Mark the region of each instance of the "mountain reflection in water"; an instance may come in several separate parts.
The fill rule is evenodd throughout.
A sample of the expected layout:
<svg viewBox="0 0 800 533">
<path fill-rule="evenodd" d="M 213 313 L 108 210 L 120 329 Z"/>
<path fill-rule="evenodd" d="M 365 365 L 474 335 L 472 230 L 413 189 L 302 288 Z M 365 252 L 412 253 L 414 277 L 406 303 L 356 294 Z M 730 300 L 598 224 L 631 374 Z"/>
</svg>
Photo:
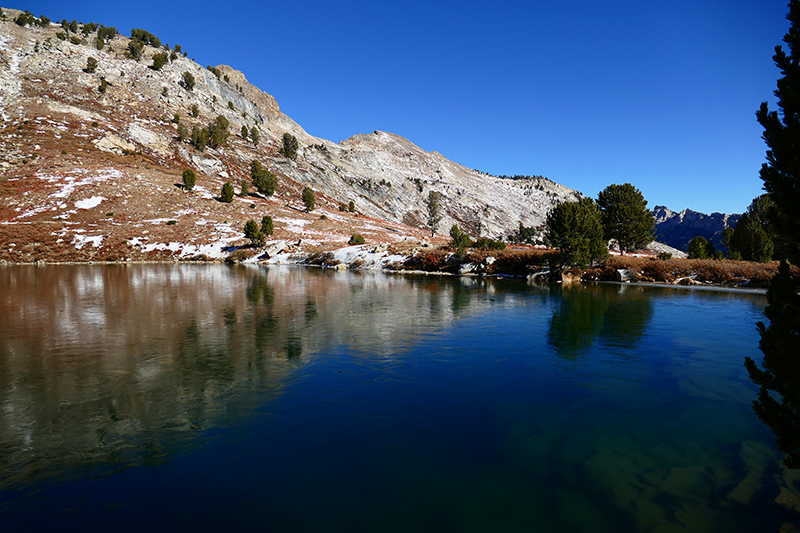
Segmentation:
<svg viewBox="0 0 800 533">
<path fill-rule="evenodd" d="M 764 307 L 763 295 L 618 285 L 536 286 L 523 281 L 400 276 L 377 273 L 210 265 L 0 267 L 0 521 L 8 531 L 43 529 L 191 529 L 250 528 L 265 524 L 278 531 L 470 531 L 775 531 L 797 517 L 772 502 L 788 482 L 772 439 L 749 408 L 754 391 L 741 362 L 758 347 L 754 324 Z"/>
</svg>

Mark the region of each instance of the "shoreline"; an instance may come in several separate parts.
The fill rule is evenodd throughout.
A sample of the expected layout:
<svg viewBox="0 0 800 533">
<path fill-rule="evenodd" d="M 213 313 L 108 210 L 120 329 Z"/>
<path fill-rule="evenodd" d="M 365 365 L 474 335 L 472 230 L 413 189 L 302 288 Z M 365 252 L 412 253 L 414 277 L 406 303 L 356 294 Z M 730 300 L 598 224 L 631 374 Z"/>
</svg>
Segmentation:
<svg viewBox="0 0 800 533">
<path fill-rule="evenodd" d="M 474 261 L 450 262 L 453 252 L 444 253 L 445 262 L 429 270 L 402 267 L 415 259 L 419 252 L 442 253 L 443 249 L 417 249 L 405 254 L 390 253 L 386 245 L 360 245 L 341 248 L 327 252 L 302 252 L 282 253 L 269 257 L 256 254 L 244 260 L 236 261 L 225 259 L 195 260 L 176 258 L 171 260 L 129 261 L 68 261 L 62 262 L 39 260 L 32 262 L 18 262 L 0 261 L 0 267 L 29 266 L 70 266 L 186 265 L 207 265 L 286 266 L 314 267 L 327 270 L 373 272 L 377 271 L 387 274 L 494 279 L 524 280 L 531 283 L 565 285 L 585 283 L 603 283 L 633 286 L 691 289 L 699 289 L 756 294 L 766 294 L 766 289 L 764 281 L 748 279 L 732 282 L 698 281 L 689 276 L 682 276 L 673 281 L 666 281 L 634 279 L 608 279 L 609 262 L 583 271 L 557 269 L 553 272 L 549 267 L 541 266 L 523 274 L 488 268 L 495 264 L 494 256 L 490 255 L 480 263 Z M 446 271 L 445 267 L 456 271 Z"/>
</svg>

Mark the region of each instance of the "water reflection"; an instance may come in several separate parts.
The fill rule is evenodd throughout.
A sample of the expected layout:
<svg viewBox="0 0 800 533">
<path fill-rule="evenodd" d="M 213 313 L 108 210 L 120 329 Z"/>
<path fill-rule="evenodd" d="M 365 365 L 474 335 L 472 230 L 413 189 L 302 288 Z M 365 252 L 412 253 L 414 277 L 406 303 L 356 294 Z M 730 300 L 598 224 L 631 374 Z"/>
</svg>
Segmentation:
<svg viewBox="0 0 800 533">
<path fill-rule="evenodd" d="M 239 529 L 268 521 L 278 530 L 430 530 L 457 529 L 567 531 L 743 531 L 782 520 L 765 512 L 777 463 L 742 390 L 749 384 L 736 351 L 753 349 L 756 332 L 705 328 L 692 312 L 726 324 L 751 324 L 760 304 L 740 295 L 663 292 L 650 288 L 616 285 L 544 287 L 508 280 L 448 279 L 286 268 L 152 266 L 15 267 L 0 269 L 0 522 L 6 513 L 25 526 L 46 507 L 55 518 L 108 516 L 107 507 L 135 481 L 140 496 L 124 496 L 127 522 L 115 515 L 87 530 L 125 522 L 132 531 L 160 513 L 181 513 L 180 530 L 217 524 Z M 78 487 L 77 496 L 45 494 Z"/>
<path fill-rule="evenodd" d="M 420 334 L 440 326 L 481 301 L 470 301 L 470 289 L 458 283 L 377 275 L 341 274 L 331 284 L 332 273 L 297 269 L 152 265 L 138 266 L 13 267 L 0 269 L 0 405 L 0 489 L 73 471 L 78 456 L 80 467 L 99 475 L 110 465 L 115 469 L 143 463 L 158 463 L 183 446 L 201 444 L 210 428 L 223 427 L 280 392 L 293 372 L 323 347 L 348 345 L 352 352 L 367 357 L 396 356 L 413 345 Z"/>
<path fill-rule="evenodd" d="M 558 309 L 553 313 L 548 334 L 548 343 L 554 348 L 560 357 L 573 359 L 585 354 L 596 340 L 609 347 L 631 350 L 636 347 L 646 332 L 653 314 L 653 293 L 640 286 L 606 284 L 602 285 L 587 285 L 578 284 L 564 286 Z"/>
</svg>

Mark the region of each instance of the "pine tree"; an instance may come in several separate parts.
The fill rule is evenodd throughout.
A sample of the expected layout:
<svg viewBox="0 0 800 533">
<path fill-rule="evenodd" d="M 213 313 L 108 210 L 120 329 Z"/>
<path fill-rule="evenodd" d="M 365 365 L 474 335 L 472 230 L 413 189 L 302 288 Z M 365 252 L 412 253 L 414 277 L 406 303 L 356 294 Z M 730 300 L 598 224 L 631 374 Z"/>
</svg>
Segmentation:
<svg viewBox="0 0 800 533">
<path fill-rule="evenodd" d="M 315 194 L 313 190 L 309 187 L 305 187 L 302 192 L 302 200 L 306 208 L 307 212 L 313 211 L 315 207 Z"/>
<path fill-rule="evenodd" d="M 546 221 L 547 228 L 546 237 L 552 245 L 560 250 L 563 265 L 573 265 L 584 267 L 607 256 L 606 240 L 604 238 L 601 220 L 601 213 L 596 203 L 590 198 L 584 198 L 576 202 L 566 202 L 558 204 L 548 213 Z"/>
<path fill-rule="evenodd" d="M 431 237 L 434 236 L 437 228 L 442 219 L 442 216 L 440 212 L 441 200 L 441 193 L 434 191 L 430 191 L 426 202 L 427 216 L 427 224 L 431 231 Z"/>
<path fill-rule="evenodd" d="M 751 379 L 760 387 L 759 397 L 753 404 L 756 414 L 776 435 L 778 447 L 787 455 L 783 463 L 789 468 L 800 469 L 800 300 L 798 279 L 792 276 L 787 261 L 782 261 L 778 273 L 772 280 L 768 292 L 768 306 L 765 313 L 770 325 L 759 322 L 760 341 L 759 346 L 764 356 L 760 369 L 750 356 L 744 360 Z M 790 0 L 789 8 L 790 29 L 783 41 L 790 47 L 788 56 L 779 45 L 773 58 L 783 76 L 778 81 L 777 95 L 782 118 L 774 111 L 770 112 L 766 103 L 762 103 L 757 115 L 758 121 L 764 128 L 763 137 L 768 147 L 767 162 L 761 168 L 760 176 L 775 205 L 775 210 L 771 220 L 777 233 L 785 239 L 787 254 L 790 261 L 796 264 L 800 257 L 800 132 L 800 63 L 795 53 L 800 54 L 800 0 Z"/>
<path fill-rule="evenodd" d="M 597 203 L 602 214 L 602 222 L 605 239 L 616 239 L 621 252 L 641 249 L 654 240 L 654 220 L 652 211 L 647 208 L 647 203 L 640 191 L 629 183 L 619 185 L 610 185 L 599 193 Z"/>
<path fill-rule="evenodd" d="M 232 203 L 234 196 L 234 189 L 231 183 L 225 182 L 222 187 L 220 196 L 220 200 L 225 203 Z"/>
<path fill-rule="evenodd" d="M 196 181 L 196 176 L 195 172 L 191 169 L 187 169 L 183 172 L 182 177 L 183 185 L 185 190 L 190 191 L 194 188 Z"/>
<path fill-rule="evenodd" d="M 280 151 L 281 154 L 290 159 L 296 159 L 297 156 L 298 142 L 295 136 L 287 132 L 283 136 L 283 145 Z"/>
<path fill-rule="evenodd" d="M 217 149 L 226 144 L 230 134 L 229 132 L 230 122 L 223 116 L 219 115 L 209 124 L 208 129 L 209 137 L 208 144 L 212 149 Z"/>
<path fill-rule="evenodd" d="M 274 223 L 272 217 L 267 215 L 262 218 L 261 225 L 261 230 L 264 235 L 274 235 Z"/>
<path fill-rule="evenodd" d="M 278 181 L 276 176 L 268 170 L 264 168 L 258 160 L 253 160 L 251 163 L 251 177 L 254 185 L 260 194 L 267 196 L 273 195 L 277 187 Z"/>
<path fill-rule="evenodd" d="M 247 221 L 244 227 L 244 233 L 245 237 L 251 241 L 251 245 L 257 247 L 264 246 L 265 242 L 264 234 L 260 229 L 258 223 L 253 219 Z"/>
<path fill-rule="evenodd" d="M 182 81 L 183 85 L 188 91 L 192 91 L 195 84 L 195 78 L 190 72 L 186 71 L 182 75 Z"/>
<path fill-rule="evenodd" d="M 709 243 L 703 236 L 698 236 L 690 241 L 688 249 L 688 259 L 705 259 L 709 258 L 708 247 Z"/>
</svg>

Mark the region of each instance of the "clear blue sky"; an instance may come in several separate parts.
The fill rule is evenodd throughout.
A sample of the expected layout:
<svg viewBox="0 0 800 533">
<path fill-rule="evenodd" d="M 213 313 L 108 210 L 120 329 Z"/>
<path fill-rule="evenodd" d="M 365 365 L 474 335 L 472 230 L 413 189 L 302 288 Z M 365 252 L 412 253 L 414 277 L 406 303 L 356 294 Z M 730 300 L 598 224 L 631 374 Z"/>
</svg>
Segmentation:
<svg viewBox="0 0 800 533">
<path fill-rule="evenodd" d="M 651 207 L 658 204 L 707 212 L 741 212 L 762 191 L 758 173 L 766 151 L 754 113 L 762 100 L 771 102 L 779 73 L 770 56 L 788 29 L 787 0 L 554 1 L 411 1 L 371 0 L 251 2 L 183 1 L 38 0 L 16 5 L 0 3 L 50 17 L 116 26 L 126 36 L 134 26 L 151 32 L 168 44 L 179 44 L 201 65 L 228 64 L 245 73 L 250 81 L 275 97 L 283 110 L 311 134 L 338 142 L 354 134 L 383 130 L 401 135 L 427 150 L 435 150 L 463 165 L 490 173 L 542 175 L 592 196 L 611 183 L 632 183 L 643 192 Z"/>
</svg>

